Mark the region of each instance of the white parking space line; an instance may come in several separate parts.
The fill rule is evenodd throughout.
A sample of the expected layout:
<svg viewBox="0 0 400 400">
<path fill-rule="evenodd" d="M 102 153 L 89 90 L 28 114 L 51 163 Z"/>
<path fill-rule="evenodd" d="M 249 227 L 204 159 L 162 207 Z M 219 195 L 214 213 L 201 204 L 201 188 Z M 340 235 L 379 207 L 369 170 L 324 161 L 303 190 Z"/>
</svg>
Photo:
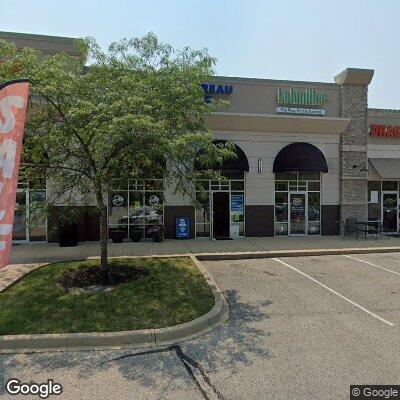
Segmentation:
<svg viewBox="0 0 400 400">
<path fill-rule="evenodd" d="M 380 266 L 363 260 L 361 259 L 356 258 L 348 255 L 345 255 L 345 257 L 358 261 L 377 268 L 383 270 L 400 276 L 400 273 L 386 268 Z"/>
<path fill-rule="evenodd" d="M 277 258 L 272 259 L 282 264 L 300 274 L 321 286 L 327 290 L 334 294 L 358 308 L 373 317 L 390 326 L 394 326 L 395 325 L 391 322 L 368 310 L 362 306 L 349 299 L 343 295 L 339 293 L 327 286 L 312 277 L 292 266 Z"/>
</svg>

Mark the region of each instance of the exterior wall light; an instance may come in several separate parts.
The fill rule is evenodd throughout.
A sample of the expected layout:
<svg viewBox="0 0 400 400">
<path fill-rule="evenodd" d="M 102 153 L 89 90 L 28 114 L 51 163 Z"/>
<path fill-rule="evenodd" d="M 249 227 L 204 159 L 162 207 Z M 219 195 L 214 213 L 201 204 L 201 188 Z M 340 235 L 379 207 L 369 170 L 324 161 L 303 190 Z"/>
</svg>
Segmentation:
<svg viewBox="0 0 400 400">
<path fill-rule="evenodd" d="M 258 173 L 262 173 L 263 171 L 263 161 L 260 157 L 258 160 Z"/>
<path fill-rule="evenodd" d="M 368 172 L 368 168 L 367 168 L 365 163 L 361 163 L 360 165 L 356 165 L 356 164 L 353 165 L 353 169 L 360 168 L 358 169 L 362 172 Z"/>
</svg>

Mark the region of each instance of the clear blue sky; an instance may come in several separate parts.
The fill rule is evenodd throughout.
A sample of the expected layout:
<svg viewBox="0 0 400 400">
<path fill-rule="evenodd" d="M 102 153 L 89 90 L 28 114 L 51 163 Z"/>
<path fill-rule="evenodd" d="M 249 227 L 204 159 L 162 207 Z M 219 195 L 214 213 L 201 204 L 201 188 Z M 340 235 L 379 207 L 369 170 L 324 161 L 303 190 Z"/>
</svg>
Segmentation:
<svg viewBox="0 0 400 400">
<path fill-rule="evenodd" d="M 194 48 L 208 47 L 210 54 L 218 58 L 217 71 L 219 75 L 333 82 L 333 76 L 348 67 L 373 68 L 375 72 L 369 94 L 369 107 L 400 108 L 400 57 L 399 46 L 400 0 L 288 0 L 284 1 L 254 0 L 124 0 L 67 0 L 63 1 L 51 0 L 0 0 L 0 30 L 78 37 L 93 35 L 103 47 L 123 37 L 140 36 L 153 30 L 161 39 L 178 47 L 188 45 Z"/>
</svg>

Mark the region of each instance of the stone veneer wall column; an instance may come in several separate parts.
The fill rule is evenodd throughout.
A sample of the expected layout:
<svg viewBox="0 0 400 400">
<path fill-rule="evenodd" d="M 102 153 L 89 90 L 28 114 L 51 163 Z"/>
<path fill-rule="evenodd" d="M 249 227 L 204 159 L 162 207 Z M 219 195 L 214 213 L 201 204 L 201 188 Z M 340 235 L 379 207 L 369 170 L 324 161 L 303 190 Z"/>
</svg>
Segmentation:
<svg viewBox="0 0 400 400">
<path fill-rule="evenodd" d="M 367 220 L 367 173 L 366 166 L 368 166 L 367 153 L 367 129 L 368 85 L 373 77 L 373 70 L 357 69 L 350 68 L 335 77 L 335 82 L 341 85 L 340 90 L 340 116 L 344 118 L 351 118 L 350 122 L 345 131 L 341 136 L 340 151 L 340 217 L 342 220 L 353 217 L 362 220 Z"/>
</svg>

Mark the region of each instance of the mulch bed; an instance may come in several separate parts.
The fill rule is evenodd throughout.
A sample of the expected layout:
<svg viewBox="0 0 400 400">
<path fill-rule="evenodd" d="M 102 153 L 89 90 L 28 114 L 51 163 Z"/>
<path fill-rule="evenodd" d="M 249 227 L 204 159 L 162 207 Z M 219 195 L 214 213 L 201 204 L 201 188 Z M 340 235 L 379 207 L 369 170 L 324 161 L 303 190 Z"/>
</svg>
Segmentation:
<svg viewBox="0 0 400 400">
<path fill-rule="evenodd" d="M 78 288 L 82 288 L 94 286 L 104 286 L 102 271 L 100 267 L 88 267 L 75 270 L 69 271 L 64 274 L 58 279 L 58 283 L 65 289 Z M 122 265 L 109 265 L 109 279 L 106 286 L 110 287 L 114 287 L 119 285 L 128 283 L 149 275 L 149 271 L 143 268 L 137 267 L 133 268 L 132 266 L 120 264 Z"/>
</svg>

